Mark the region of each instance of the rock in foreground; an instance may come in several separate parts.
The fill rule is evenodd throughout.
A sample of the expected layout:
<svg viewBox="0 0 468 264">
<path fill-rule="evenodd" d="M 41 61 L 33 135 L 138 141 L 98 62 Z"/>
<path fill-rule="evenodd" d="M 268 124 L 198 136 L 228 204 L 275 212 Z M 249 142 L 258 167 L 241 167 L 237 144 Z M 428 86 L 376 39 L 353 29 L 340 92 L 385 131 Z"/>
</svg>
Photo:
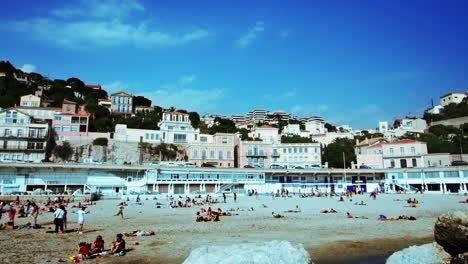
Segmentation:
<svg viewBox="0 0 468 264">
<path fill-rule="evenodd" d="M 309 254 L 304 249 L 302 245 L 294 247 L 289 241 L 272 241 L 271 242 L 257 243 L 258 244 L 249 243 L 221 246 L 203 246 L 193 250 L 189 256 L 184 262 L 184 264 L 216 264 L 220 263 L 231 264 L 243 263 L 256 264 L 308 264 L 310 260 Z"/>
<path fill-rule="evenodd" d="M 437 220 L 434 227 L 434 234 L 436 242 L 444 248 L 446 252 L 454 256 L 468 252 L 468 212 L 457 211 L 455 212 L 449 213 L 441 215 Z"/>
<path fill-rule="evenodd" d="M 446 252 L 438 245 L 434 241 L 434 243 L 427 244 L 419 246 L 413 246 L 394 253 L 387 259 L 386 264 L 443 264 L 450 263 L 451 256 Z"/>
</svg>

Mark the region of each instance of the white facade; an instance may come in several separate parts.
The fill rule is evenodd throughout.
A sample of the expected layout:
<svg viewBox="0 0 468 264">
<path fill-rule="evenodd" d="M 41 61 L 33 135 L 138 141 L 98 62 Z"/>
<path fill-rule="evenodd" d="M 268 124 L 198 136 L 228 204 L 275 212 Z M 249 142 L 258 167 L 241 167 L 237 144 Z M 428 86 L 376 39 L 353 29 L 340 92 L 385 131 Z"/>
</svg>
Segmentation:
<svg viewBox="0 0 468 264">
<path fill-rule="evenodd" d="M 199 119 L 202 121 L 206 124 L 208 128 L 210 128 L 215 125 L 215 118 L 208 115 L 206 115 Z"/>
<path fill-rule="evenodd" d="M 48 136 L 49 126 L 47 122 L 37 122 L 29 115 L 15 108 L 11 108 L 0 111 L 0 161 L 22 161 L 39 162 L 45 158 L 45 149 Z"/>
<path fill-rule="evenodd" d="M 312 140 L 316 141 L 325 146 L 330 144 L 334 142 L 336 139 L 341 138 L 353 139 L 354 137 L 355 136 L 351 133 L 347 132 L 348 133 L 329 132 L 328 133 L 319 135 L 312 135 L 311 138 Z"/>
<path fill-rule="evenodd" d="M 260 127 L 257 127 L 256 129 L 249 133 L 249 136 L 253 138 L 259 138 L 263 140 L 263 142 L 272 144 L 279 143 L 280 141 L 280 136 L 277 128 L 268 125 L 264 125 Z"/>
<path fill-rule="evenodd" d="M 268 113 L 268 110 L 258 109 L 247 113 L 247 119 L 255 122 L 258 121 L 263 121 L 265 120 Z"/>
<path fill-rule="evenodd" d="M 380 133 L 382 133 L 383 134 L 387 132 L 388 130 L 388 122 L 386 121 L 380 121 L 378 125 L 379 134 Z"/>
<path fill-rule="evenodd" d="M 111 112 L 126 114 L 132 114 L 133 112 L 133 96 L 124 92 L 120 92 L 113 94 L 110 96 L 111 104 Z"/>
<path fill-rule="evenodd" d="M 41 98 L 38 96 L 32 95 L 34 94 L 31 94 L 27 95 L 21 96 L 20 102 L 20 106 L 38 107 L 42 106 L 41 105 Z"/>
<path fill-rule="evenodd" d="M 305 129 L 311 133 L 313 135 L 319 135 L 327 133 L 327 132 L 323 118 L 316 116 L 312 116 L 306 119 L 308 120 L 305 123 Z"/>
<path fill-rule="evenodd" d="M 188 114 L 176 112 L 164 112 L 162 118 L 158 125 L 163 133 L 163 142 L 168 143 L 184 144 L 186 143 L 199 142 L 199 129 L 194 129 L 191 124 Z"/>
<path fill-rule="evenodd" d="M 393 141 L 404 135 L 408 133 L 414 134 L 418 134 L 423 133 L 427 128 L 427 124 L 425 120 L 423 119 L 416 118 L 412 119 L 401 119 L 397 120 L 400 121 L 400 125 L 392 130 L 388 130 L 384 135 L 387 140 L 392 141 Z"/>
<path fill-rule="evenodd" d="M 309 168 L 313 165 L 321 165 L 321 149 L 319 143 L 292 143 L 290 144 L 273 144 L 271 147 L 272 151 L 271 155 L 272 157 L 271 164 L 283 166 L 289 168 L 293 168 L 299 166 L 305 168 Z"/>
<path fill-rule="evenodd" d="M 283 128 L 283 134 L 288 135 L 296 135 L 300 136 L 301 133 L 300 126 L 299 124 L 289 124 Z"/>
<path fill-rule="evenodd" d="M 466 93 L 454 92 L 453 92 L 446 95 L 440 97 L 441 103 L 442 106 L 444 107 L 452 103 L 458 104 L 462 102 L 465 97 L 467 96 Z"/>
<path fill-rule="evenodd" d="M 31 107 L 21 106 L 19 107 L 15 107 L 19 110 L 31 116 L 35 119 L 52 120 L 53 120 L 56 114 L 60 114 L 62 109 L 61 108 L 45 107 Z"/>
</svg>

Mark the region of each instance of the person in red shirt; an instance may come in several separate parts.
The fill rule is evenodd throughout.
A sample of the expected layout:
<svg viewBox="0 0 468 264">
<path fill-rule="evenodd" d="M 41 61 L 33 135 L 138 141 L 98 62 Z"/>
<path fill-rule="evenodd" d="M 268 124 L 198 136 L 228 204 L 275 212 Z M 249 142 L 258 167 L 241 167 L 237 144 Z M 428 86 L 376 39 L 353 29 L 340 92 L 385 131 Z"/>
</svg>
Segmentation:
<svg viewBox="0 0 468 264">
<path fill-rule="evenodd" d="M 89 248 L 87 243 L 86 242 L 83 242 L 79 243 L 79 251 L 78 258 L 83 260 L 87 258 L 88 257 L 90 252 L 89 253 Z"/>
<path fill-rule="evenodd" d="M 96 239 L 93 244 L 93 248 L 89 254 L 92 255 L 97 253 L 101 253 L 104 249 L 104 240 L 103 240 L 101 235 L 98 235 Z"/>
</svg>

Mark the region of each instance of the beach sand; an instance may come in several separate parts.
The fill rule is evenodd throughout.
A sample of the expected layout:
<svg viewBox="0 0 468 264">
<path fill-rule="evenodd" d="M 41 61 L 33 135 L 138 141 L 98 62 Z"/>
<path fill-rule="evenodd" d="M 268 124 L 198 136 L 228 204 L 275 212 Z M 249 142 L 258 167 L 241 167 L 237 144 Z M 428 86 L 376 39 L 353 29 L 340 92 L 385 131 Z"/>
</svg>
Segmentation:
<svg viewBox="0 0 468 264">
<path fill-rule="evenodd" d="M 237 203 L 233 202 L 232 196 L 228 196 L 228 202 L 211 205 L 212 209 L 220 208 L 225 211 L 231 208 L 238 208 L 246 210 L 233 212 L 240 215 L 222 217 L 220 222 L 195 223 L 194 219 L 197 211 L 208 206 L 185 208 L 167 208 L 168 201 L 165 195 L 155 200 L 142 198 L 143 205 L 136 205 L 131 200 L 124 211 L 125 219 L 113 215 L 118 211 L 118 200 L 103 200 L 88 208 L 90 213 L 86 215 L 85 231 L 81 236 L 77 233 L 58 234 L 44 233 L 53 227 L 53 216 L 50 212 L 39 215 L 39 224 L 44 225 L 43 229 L 22 231 L 16 230 L 0 230 L 0 263 L 58 263 L 58 259 L 66 259 L 77 254 L 79 242 L 84 241 L 91 243 L 98 235 L 102 235 L 108 249 L 116 233 L 138 230 L 154 230 L 157 235 L 149 237 L 126 237 L 127 247 L 131 249 L 124 257 L 107 256 L 103 258 L 89 260 L 85 263 L 182 263 L 192 250 L 202 245 L 228 245 L 233 243 L 258 242 L 277 240 L 287 240 L 294 244 L 302 244 L 311 255 L 314 262 L 321 264 L 341 263 L 345 260 L 356 259 L 357 263 L 364 263 L 365 259 L 374 258 L 380 260 L 396 251 L 412 245 L 433 242 L 433 226 L 437 216 L 448 211 L 468 209 L 468 205 L 459 203 L 466 196 L 425 194 L 382 194 L 374 201 L 367 194 L 353 197 L 351 201 L 339 202 L 337 198 L 274 198 L 261 196 L 257 199 L 253 197 L 239 196 Z M 382 221 L 376 220 L 381 213 L 391 218 L 404 214 L 417 217 L 417 221 Z M 77 228 L 77 215 L 73 213 L 76 209 L 68 208 L 68 228 Z M 420 202 L 417 208 L 406 207 L 406 198 L 417 198 Z M 346 219 L 346 211 L 356 216 L 366 216 L 370 219 Z M 33 218 L 17 218 L 16 224 L 21 225 L 30 222 Z M 338 210 L 337 214 L 320 214 L 322 208 Z M 302 209 L 301 213 L 284 213 L 297 205 Z M 270 215 L 272 211 L 285 215 L 285 218 L 275 219 Z M 155 208 L 155 202 L 162 203 L 164 208 Z M 363 200 L 368 206 L 353 205 Z M 6 222 L 6 215 L 2 216 L 1 223 Z M 256 211 L 245 211 L 251 206 Z M 140 245 L 132 245 L 137 240 Z M 269 208 L 262 208 L 264 203 Z"/>
</svg>

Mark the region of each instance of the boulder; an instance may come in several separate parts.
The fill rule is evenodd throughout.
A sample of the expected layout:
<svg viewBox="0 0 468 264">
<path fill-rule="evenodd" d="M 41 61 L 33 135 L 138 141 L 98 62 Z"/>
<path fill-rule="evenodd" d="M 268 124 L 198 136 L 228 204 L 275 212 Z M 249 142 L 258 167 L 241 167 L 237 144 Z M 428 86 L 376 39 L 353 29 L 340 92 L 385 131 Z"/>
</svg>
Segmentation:
<svg viewBox="0 0 468 264">
<path fill-rule="evenodd" d="M 452 255 L 454 257 L 458 255 L 463 253 L 468 252 L 468 212 L 456 211 L 455 212 L 447 213 L 439 216 L 435 224 L 434 229 L 434 234 L 436 242 L 443 247 L 445 251 Z"/>
<path fill-rule="evenodd" d="M 440 246 L 436 242 L 419 246 L 413 246 L 394 253 L 387 259 L 386 264 L 429 264 L 427 263 L 436 264 L 446 264 L 450 263 L 451 256 Z"/>
</svg>

